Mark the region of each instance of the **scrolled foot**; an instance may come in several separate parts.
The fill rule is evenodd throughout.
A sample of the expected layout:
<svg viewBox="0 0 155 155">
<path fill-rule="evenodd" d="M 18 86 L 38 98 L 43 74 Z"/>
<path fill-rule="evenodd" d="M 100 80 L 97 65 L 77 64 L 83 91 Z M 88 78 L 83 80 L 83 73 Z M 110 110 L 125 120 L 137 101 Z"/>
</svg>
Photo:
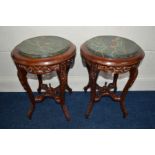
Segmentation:
<svg viewBox="0 0 155 155">
<path fill-rule="evenodd" d="M 85 116 L 86 119 L 89 119 L 90 114 L 86 113 Z"/>
<path fill-rule="evenodd" d="M 123 118 L 126 118 L 128 115 L 128 113 L 126 109 L 125 104 L 126 103 L 122 102 L 120 104 L 121 110 L 123 114 Z"/>
<path fill-rule="evenodd" d="M 34 113 L 29 111 L 27 114 L 29 120 L 33 119 L 32 118 L 32 113 Z"/>
<path fill-rule="evenodd" d="M 91 102 L 88 104 L 87 110 L 85 114 L 85 118 L 89 118 L 90 114 L 92 111 L 94 104 L 95 103 Z"/>
<path fill-rule="evenodd" d="M 32 115 L 34 111 L 35 107 L 36 106 L 31 106 L 27 114 L 28 118 L 31 120 L 32 119 Z"/>
<path fill-rule="evenodd" d="M 45 96 L 43 95 L 39 95 L 35 97 L 35 102 L 42 102 L 45 98 Z"/>
<path fill-rule="evenodd" d="M 67 121 L 71 121 L 71 117 L 68 109 L 66 105 L 62 105 L 61 107 L 64 113 L 65 117 Z"/>
<path fill-rule="evenodd" d="M 127 118 L 128 114 L 128 112 L 126 111 L 124 112 L 123 113 L 123 118 Z"/>
</svg>

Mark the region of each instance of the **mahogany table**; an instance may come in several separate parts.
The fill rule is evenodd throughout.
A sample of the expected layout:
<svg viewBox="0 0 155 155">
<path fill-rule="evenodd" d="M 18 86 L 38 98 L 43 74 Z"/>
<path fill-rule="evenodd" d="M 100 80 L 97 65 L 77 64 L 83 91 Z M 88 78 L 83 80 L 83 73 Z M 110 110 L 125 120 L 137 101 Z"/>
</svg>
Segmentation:
<svg viewBox="0 0 155 155">
<path fill-rule="evenodd" d="M 19 80 L 21 84 L 28 94 L 31 103 L 29 108 L 28 115 L 29 119 L 31 119 L 33 111 L 34 111 L 36 104 L 37 103 L 43 101 L 46 97 L 50 97 L 54 99 L 60 104 L 65 116 L 67 120 L 71 119 L 69 112 L 65 103 L 65 90 L 68 90 L 71 94 L 72 90 L 68 85 L 68 81 L 67 78 L 69 70 L 73 65 L 75 56 L 76 47 L 69 41 L 63 38 L 62 38 L 55 36 L 38 36 L 40 37 L 31 38 L 24 41 L 15 47 L 11 54 L 17 68 L 17 73 Z M 52 72 L 54 71 L 57 73 L 58 77 L 60 83 L 58 87 L 54 88 L 51 85 L 43 84 L 42 76 L 43 74 L 47 74 Z M 39 82 L 38 93 L 35 97 L 28 83 L 27 76 L 28 73 L 36 74 Z"/>
<path fill-rule="evenodd" d="M 88 118 L 92 110 L 95 103 L 96 102 L 100 100 L 103 96 L 109 96 L 115 101 L 120 104 L 121 110 L 123 114 L 123 117 L 127 117 L 128 113 L 125 106 L 125 99 L 128 91 L 136 79 L 138 74 L 138 67 L 141 61 L 144 57 L 144 53 L 142 49 L 134 42 L 128 39 L 117 36 L 97 36 L 85 42 L 81 47 L 81 53 L 82 59 L 88 71 L 89 75 L 89 81 L 87 85 L 84 89 L 86 92 L 90 87 L 91 92 L 91 96 L 88 105 L 86 113 L 86 118 Z M 119 74 L 129 72 L 129 78 L 120 96 L 116 93 L 117 89 L 117 80 L 119 76 Z M 102 71 L 108 73 L 112 73 L 113 77 L 113 82 L 108 84 L 106 81 L 104 86 L 99 86 L 96 82 L 100 71 Z"/>
</svg>

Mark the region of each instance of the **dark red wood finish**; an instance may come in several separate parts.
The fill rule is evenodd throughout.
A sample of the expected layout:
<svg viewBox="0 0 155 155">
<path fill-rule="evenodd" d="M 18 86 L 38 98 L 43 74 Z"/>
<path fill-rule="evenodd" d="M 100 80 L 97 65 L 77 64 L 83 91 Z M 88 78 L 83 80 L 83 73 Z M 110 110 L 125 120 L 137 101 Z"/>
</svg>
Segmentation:
<svg viewBox="0 0 155 155">
<path fill-rule="evenodd" d="M 84 43 L 81 47 L 81 56 L 84 63 L 87 68 L 89 75 L 89 80 L 88 84 L 84 88 L 85 91 L 90 88 L 91 92 L 91 96 L 90 99 L 86 113 L 86 117 L 88 118 L 93 108 L 95 102 L 99 101 L 103 96 L 110 96 L 113 100 L 118 102 L 120 105 L 123 115 L 123 117 L 127 117 L 128 113 L 125 107 L 125 98 L 129 89 L 132 85 L 136 79 L 138 74 L 138 67 L 145 54 L 142 50 L 136 55 L 132 57 L 128 58 L 122 58 L 114 59 L 99 57 L 92 54 L 91 54 L 85 46 L 85 44 Z M 113 82 L 108 84 L 107 83 L 102 87 L 97 84 L 97 79 L 100 71 L 109 72 L 113 73 L 114 77 L 113 78 Z M 119 74 L 123 73 L 127 73 L 125 72 L 129 72 L 129 78 L 120 96 L 115 93 L 117 90 L 117 81 Z"/>
<path fill-rule="evenodd" d="M 68 90 L 71 94 L 72 90 L 68 84 L 68 74 L 69 70 L 73 65 L 76 53 L 76 47 L 72 44 L 71 44 L 69 49 L 64 53 L 56 56 L 45 58 L 32 58 L 26 57 L 20 54 L 18 50 L 16 48 L 12 51 L 11 55 L 14 61 L 17 68 L 17 73 L 19 80 L 23 87 L 26 91 L 29 97 L 31 103 L 29 108 L 28 115 L 29 119 L 33 118 L 32 117 L 32 113 L 33 113 L 35 109 L 36 103 L 43 101 L 46 97 L 50 97 L 54 99 L 60 104 L 65 116 L 67 120 L 71 120 L 71 117 L 67 107 L 65 103 L 65 90 Z M 54 88 L 49 84 L 49 86 L 45 84 L 43 84 L 42 75 L 44 74 L 54 72 L 52 71 L 56 71 L 60 84 L 58 87 Z M 27 77 L 27 73 L 29 73 L 36 74 L 38 78 L 39 83 L 38 90 L 39 95 L 35 96 L 34 95 L 28 83 Z"/>
</svg>

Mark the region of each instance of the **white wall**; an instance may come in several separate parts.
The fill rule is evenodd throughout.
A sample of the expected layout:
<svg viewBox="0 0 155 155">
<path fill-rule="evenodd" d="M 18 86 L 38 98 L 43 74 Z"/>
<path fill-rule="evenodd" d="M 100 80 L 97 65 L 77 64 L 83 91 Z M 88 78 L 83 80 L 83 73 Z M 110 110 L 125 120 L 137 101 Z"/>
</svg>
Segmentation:
<svg viewBox="0 0 155 155">
<path fill-rule="evenodd" d="M 155 31 L 155 27 L 114 27 L 74 27 L 76 26 L 68 27 L 34 27 L 0 27 L 0 91 L 8 92 L 13 91 L 24 91 L 20 85 L 16 75 L 16 69 L 11 59 L 10 54 L 11 50 L 19 43 L 25 39 L 41 35 L 55 35 L 63 37 L 73 42 L 77 47 L 77 54 L 74 69 L 70 70 L 69 77 L 69 82 L 71 87 L 76 91 L 82 91 L 83 86 L 87 84 L 88 77 L 86 69 L 82 66 L 79 49 L 81 44 L 92 37 L 99 35 L 117 35 L 125 37 L 130 39 L 134 41 L 141 46 L 144 50 L 146 54 L 145 58 L 140 67 L 138 79 L 136 81 L 131 90 L 155 90 Z M 123 87 L 126 78 L 119 80 L 119 90 Z M 30 80 L 33 90 L 36 90 L 36 86 L 37 84 L 36 80 Z M 55 78 L 52 82 L 53 86 L 57 82 Z M 102 82 L 101 78 L 99 78 L 99 82 Z"/>
</svg>

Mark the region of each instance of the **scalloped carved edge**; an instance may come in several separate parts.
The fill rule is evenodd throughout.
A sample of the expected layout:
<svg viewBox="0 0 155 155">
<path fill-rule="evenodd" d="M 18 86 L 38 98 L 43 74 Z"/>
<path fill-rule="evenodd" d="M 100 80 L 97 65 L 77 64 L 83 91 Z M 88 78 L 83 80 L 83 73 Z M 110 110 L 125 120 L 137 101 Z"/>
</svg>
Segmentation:
<svg viewBox="0 0 155 155">
<path fill-rule="evenodd" d="M 123 66 L 110 66 L 98 64 L 95 64 L 91 62 L 89 62 L 86 60 L 85 59 L 86 63 L 90 64 L 88 65 L 93 65 L 96 70 L 108 72 L 116 73 L 120 74 L 118 73 L 125 73 L 129 71 L 133 68 L 137 68 L 139 66 L 139 62 L 131 65 Z"/>
<path fill-rule="evenodd" d="M 26 72 L 36 74 L 42 74 L 51 73 L 49 72 L 60 70 L 60 67 L 62 63 L 54 65 L 47 65 L 49 66 L 41 65 L 36 65 L 32 66 L 34 65 L 28 65 L 30 66 L 16 63 L 17 68 L 22 69 L 24 69 Z M 62 62 L 68 66 L 70 66 L 74 61 L 74 57 L 64 62 Z"/>
<path fill-rule="evenodd" d="M 136 68 L 140 65 L 138 64 L 132 64 L 134 65 L 126 66 L 113 66 L 99 65 L 98 64 L 97 69 L 102 70 L 106 72 L 111 71 L 109 72 L 118 73 L 124 73 L 129 71 L 133 68 Z"/>
<path fill-rule="evenodd" d="M 35 74 L 42 74 L 49 73 L 55 70 L 58 70 L 59 69 L 59 65 L 45 66 L 44 65 L 40 66 L 42 65 L 38 66 L 39 65 L 33 66 L 32 65 L 30 66 L 20 64 L 16 64 L 17 68 L 23 69 L 27 72 Z"/>
</svg>

